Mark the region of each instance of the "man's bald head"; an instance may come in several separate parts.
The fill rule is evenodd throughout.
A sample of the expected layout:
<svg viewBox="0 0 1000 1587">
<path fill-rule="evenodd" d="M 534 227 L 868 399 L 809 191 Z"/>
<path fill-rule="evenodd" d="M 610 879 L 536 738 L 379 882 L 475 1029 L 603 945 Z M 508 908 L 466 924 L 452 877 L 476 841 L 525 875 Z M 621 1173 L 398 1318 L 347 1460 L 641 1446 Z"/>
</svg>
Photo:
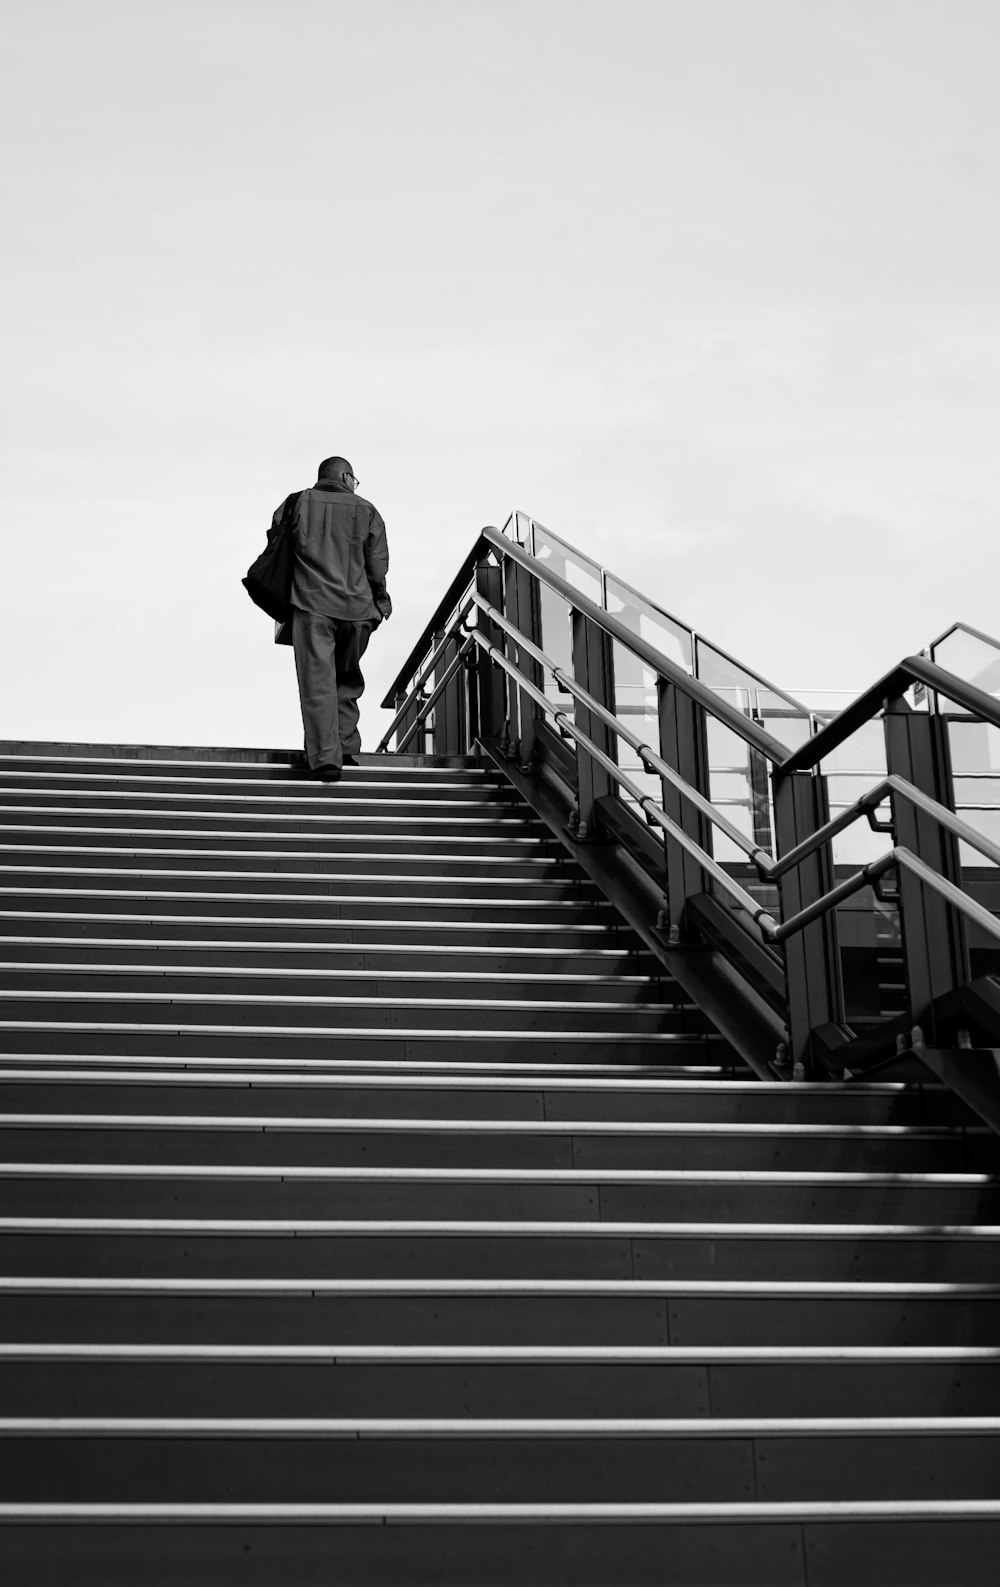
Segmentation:
<svg viewBox="0 0 1000 1587">
<path fill-rule="evenodd" d="M 351 464 L 347 459 L 339 456 L 335 456 L 324 459 L 319 466 L 318 481 L 333 481 L 346 483 L 352 488 L 358 483 Z"/>
</svg>

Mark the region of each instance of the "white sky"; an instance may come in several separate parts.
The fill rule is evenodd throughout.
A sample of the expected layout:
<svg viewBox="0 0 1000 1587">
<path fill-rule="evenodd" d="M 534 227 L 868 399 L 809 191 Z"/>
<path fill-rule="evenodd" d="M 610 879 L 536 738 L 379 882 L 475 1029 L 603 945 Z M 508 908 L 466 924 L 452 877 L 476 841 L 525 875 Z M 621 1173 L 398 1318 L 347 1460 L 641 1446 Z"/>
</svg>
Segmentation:
<svg viewBox="0 0 1000 1587">
<path fill-rule="evenodd" d="M 996 633 L 1000 534 L 1000 5 L 992 0 L 81 0 L 0 0 L 4 358 L 0 736 L 287 746 L 301 741 L 292 662 L 239 584 L 278 502 L 333 451 L 348 456 L 388 524 L 395 615 L 370 649 L 363 729 L 371 749 L 387 720 L 377 702 L 480 527 L 519 505 L 785 687 L 862 687 L 958 617 Z"/>
</svg>

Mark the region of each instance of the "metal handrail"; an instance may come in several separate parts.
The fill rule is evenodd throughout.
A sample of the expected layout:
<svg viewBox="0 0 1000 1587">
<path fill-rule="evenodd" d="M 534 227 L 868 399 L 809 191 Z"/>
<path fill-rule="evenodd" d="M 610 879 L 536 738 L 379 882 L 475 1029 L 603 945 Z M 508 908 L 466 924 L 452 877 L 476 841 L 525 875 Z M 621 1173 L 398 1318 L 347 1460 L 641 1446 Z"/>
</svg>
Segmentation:
<svg viewBox="0 0 1000 1587">
<path fill-rule="evenodd" d="M 700 813 L 741 849 L 751 861 L 761 866 L 759 856 L 771 866 L 770 856 L 749 840 L 704 797 L 612 713 L 591 695 L 482 597 L 477 594 L 471 599 L 490 621 L 507 633 L 534 660 L 548 670 L 564 690 L 578 700 L 637 753 L 643 765 L 672 785 L 698 809 Z"/>
<path fill-rule="evenodd" d="M 717 697 L 715 693 L 614 617 L 495 529 L 488 527 L 483 530 L 482 537 L 550 588 L 583 615 L 589 618 L 606 634 L 623 645 L 661 677 L 681 690 L 774 764 L 780 764 L 788 754 L 787 747 L 734 707 Z"/>
<path fill-rule="evenodd" d="M 511 679 L 524 699 L 527 716 L 538 709 L 576 749 L 580 821 L 606 818 L 627 849 L 635 847 L 642 820 L 660 832 L 664 844 L 645 842 L 643 866 L 662 891 L 670 868 L 670 918 L 674 918 L 674 860 L 678 849 L 695 864 L 681 876 L 677 920 L 705 887 L 717 896 L 707 933 L 722 932 L 723 950 L 753 985 L 764 964 L 757 935 L 767 949 L 782 946 L 862 889 L 873 885 L 879 898 L 899 903 L 906 938 L 913 931 L 915 960 L 906 959 L 913 1009 L 922 1014 L 936 994 L 970 972 L 957 961 L 967 951 L 955 917 L 945 927 L 928 902 L 932 894 L 999 943 L 1000 921 L 963 889 L 955 850 L 937 852 L 933 835 L 924 860 L 924 838 L 911 812 L 931 819 L 937 828 L 1000 868 L 1000 847 L 935 798 L 937 785 L 928 780 L 928 793 L 894 772 L 888 773 L 817 831 L 811 830 L 825 799 L 815 804 L 811 781 L 834 750 L 874 716 L 909 711 L 903 696 L 915 682 L 959 707 L 983 722 L 1000 727 L 1000 700 L 922 655 L 907 657 L 793 752 L 776 738 L 515 542 L 488 526 L 481 534 L 412 656 L 427 657 L 429 634 L 437 642 L 379 748 L 384 749 L 409 712 L 414 714 L 396 747 L 409 743 L 463 665 L 479 675 L 478 692 L 488 744 L 498 732 L 503 695 L 467 657 L 476 650 Z M 503 583 L 525 611 L 525 626 L 534 636 L 540 588 L 553 591 L 573 614 L 574 630 L 582 619 L 588 662 L 598 635 L 603 639 L 592 655 L 610 654 L 606 642 L 615 640 L 653 672 L 659 683 L 660 710 L 674 708 L 673 689 L 690 702 L 680 720 L 686 736 L 679 753 L 696 752 L 705 717 L 723 724 L 769 763 L 784 831 L 810 834 L 779 858 L 745 835 L 697 788 L 617 717 L 606 678 L 598 700 L 577 682 L 575 662 L 560 667 L 489 600 L 485 589 Z M 826 866 L 802 879 L 804 907 L 781 920 L 712 856 L 708 829 L 722 833 L 767 882 L 776 884 L 862 817 L 893 846 L 853 873 L 814 896 Z M 843 1019 L 843 997 L 823 983 L 836 942 L 836 927 L 827 945 L 817 939 L 801 965 L 794 955 L 785 963 L 784 1001 L 790 1041 L 796 1054 L 807 1052 L 816 1027 Z M 630 746 L 645 773 L 660 778 L 659 801 L 616 763 L 615 740 Z M 666 810 L 667 786 L 709 824 L 692 837 Z M 927 745 L 934 767 L 936 737 L 926 738 L 933 724 L 918 713 L 910 724 L 910 741 Z M 615 736 L 602 748 L 572 720 L 584 714 Z M 451 645 L 457 650 L 428 699 L 418 694 Z M 513 583 L 478 576 L 491 556 L 515 575 Z M 635 808 L 600 799 L 602 782 L 629 796 Z M 877 883 L 893 870 L 900 895 L 884 893 Z M 577 712 L 562 710 L 550 683 L 577 703 Z M 594 783 L 583 767 L 586 758 L 604 775 Z M 879 818 L 879 807 L 892 796 L 892 820 Z M 469 731 L 475 736 L 475 692 L 470 697 Z M 913 826 L 912 849 L 894 840 Z M 741 926 L 725 924 L 728 909 L 744 917 Z M 782 983 L 769 981 L 772 1002 Z M 442 727 L 443 742 L 451 742 L 451 726 Z M 920 884 L 911 897 L 909 877 Z M 403 669 L 396 686 L 413 674 Z M 507 730 L 498 745 L 502 760 Z M 560 755 L 552 768 L 559 781 Z M 551 754 L 540 745 L 543 764 Z"/>
<path fill-rule="evenodd" d="M 596 562 L 553 531 L 525 514 L 532 528 L 532 546 L 535 546 L 534 531 L 539 529 L 546 538 L 553 541 L 564 550 L 590 564 L 601 575 L 602 595 L 606 600 L 606 580 L 610 577 L 621 588 L 640 601 L 651 611 L 685 633 L 692 643 L 692 663 L 697 677 L 696 663 L 697 647 L 699 643 L 708 647 L 718 656 L 752 680 L 755 687 L 779 698 L 797 715 L 807 718 L 812 714 L 807 706 L 738 660 L 714 642 L 668 611 L 610 569 Z"/>
<path fill-rule="evenodd" d="M 481 559 L 485 549 L 495 549 L 503 557 L 509 557 L 598 625 L 608 636 L 622 644 L 662 678 L 682 690 L 773 764 L 779 765 L 788 753 L 786 746 L 659 651 L 641 636 L 633 632 L 493 526 L 486 526 L 466 558 L 459 572 L 390 688 L 383 702 L 386 708 L 393 706 L 399 692 L 426 651 L 428 636 L 438 631 L 442 618 L 450 613 L 469 589 L 476 563 Z"/>
<path fill-rule="evenodd" d="M 861 816 L 867 816 L 871 822 L 877 808 L 893 791 L 905 798 L 915 807 L 933 818 L 943 827 L 1000 867 L 1000 848 L 949 809 L 922 792 L 908 781 L 895 774 L 888 774 L 837 816 L 778 860 L 770 863 L 769 878 L 777 880 L 848 827 Z"/>
<path fill-rule="evenodd" d="M 396 752 L 401 752 L 410 739 L 425 720 L 430 711 L 459 669 L 472 645 L 471 633 L 442 675 L 434 689 L 420 708 L 412 723 L 398 743 Z M 442 647 L 455 636 L 459 625 L 456 624 L 442 643 Z M 379 747 L 379 752 L 384 748 L 385 740 Z M 404 712 L 409 706 L 404 706 Z"/>
<path fill-rule="evenodd" d="M 464 604 L 458 614 L 451 630 L 446 633 L 425 664 L 416 680 L 412 683 L 407 699 L 397 712 L 376 749 L 376 753 L 383 753 L 387 749 L 390 739 L 411 708 L 411 702 L 413 695 L 419 692 L 441 658 L 454 636 L 455 631 L 465 620 L 472 608 L 471 597 Z"/>
<path fill-rule="evenodd" d="M 383 703 L 388 706 L 394 705 L 398 688 L 409 679 L 414 661 L 425 653 L 427 635 L 438 630 L 442 618 L 453 610 L 470 585 L 475 566 L 488 548 L 510 557 L 651 668 L 661 678 L 677 687 L 753 748 L 757 749 L 781 776 L 811 770 L 882 709 L 887 699 L 902 695 L 911 684 L 918 681 L 991 724 L 1000 727 L 1000 701 L 923 656 L 909 656 L 823 726 L 799 748 L 789 754 L 786 746 L 655 648 L 493 526 L 485 526 Z"/>
<path fill-rule="evenodd" d="M 918 681 L 993 725 L 1000 727 L 1000 701 L 922 656 L 909 656 L 862 694 L 798 749 L 784 759 L 776 768 L 783 775 L 812 769 L 883 708 L 887 699 L 900 697 L 911 684 Z"/>
<path fill-rule="evenodd" d="M 507 673 L 524 693 L 534 700 L 553 720 L 559 730 L 571 738 L 622 787 L 634 798 L 642 809 L 680 844 L 736 903 L 769 936 L 778 928 L 775 919 L 677 824 L 608 756 L 534 684 L 479 629 L 472 629 L 470 635 L 493 663 Z"/>
<path fill-rule="evenodd" d="M 897 864 L 903 867 L 995 938 L 1000 941 L 1000 923 L 985 907 L 971 898 L 953 883 L 941 876 L 909 850 L 903 847 L 897 847 L 891 852 Z"/>
<path fill-rule="evenodd" d="M 469 632 L 493 664 L 500 666 L 530 698 L 614 780 L 631 795 L 647 817 L 675 840 L 757 925 L 766 943 L 781 944 L 897 865 L 903 865 L 1000 940 L 1000 925 L 986 909 L 923 863 L 906 848 L 896 846 L 781 923 L 742 888 L 735 880 L 605 753 L 477 628 Z M 614 716 L 478 594 L 473 603 L 555 678 L 559 684 L 639 754 L 641 759 L 663 775 L 711 821 L 735 840 L 769 880 L 776 880 L 863 814 L 871 814 L 890 792 L 896 792 L 1000 866 L 1000 848 L 946 808 L 897 775 L 890 774 L 858 800 L 856 804 L 776 863 L 754 846 L 689 785 Z"/>
<path fill-rule="evenodd" d="M 445 593 L 389 688 L 382 702 L 383 708 L 390 709 L 395 706 L 398 695 L 405 689 L 410 693 L 410 680 L 425 655 L 434 635 L 440 631 L 468 592 L 474 578 L 476 564 L 489 552 L 480 533 Z"/>
<path fill-rule="evenodd" d="M 688 802 L 747 855 L 764 880 L 777 881 L 863 816 L 871 819 L 876 808 L 894 791 L 1000 867 L 1000 848 L 951 811 L 896 774 L 887 775 L 823 827 L 777 860 L 751 841 L 665 761 L 531 641 L 483 597 L 476 592 L 470 601 L 494 624 L 503 630 L 534 660 L 550 672 L 555 681 L 633 749 L 646 769 L 671 784 Z"/>
</svg>

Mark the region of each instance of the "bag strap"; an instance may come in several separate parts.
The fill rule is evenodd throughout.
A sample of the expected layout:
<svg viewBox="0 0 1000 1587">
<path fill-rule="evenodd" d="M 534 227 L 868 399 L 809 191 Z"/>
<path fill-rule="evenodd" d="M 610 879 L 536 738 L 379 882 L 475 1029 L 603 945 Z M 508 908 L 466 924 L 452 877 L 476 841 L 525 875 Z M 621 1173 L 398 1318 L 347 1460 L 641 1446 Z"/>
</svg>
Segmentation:
<svg viewBox="0 0 1000 1587">
<path fill-rule="evenodd" d="M 286 532 L 290 531 L 296 509 L 303 491 L 293 493 L 286 499 L 279 528 Z"/>
</svg>

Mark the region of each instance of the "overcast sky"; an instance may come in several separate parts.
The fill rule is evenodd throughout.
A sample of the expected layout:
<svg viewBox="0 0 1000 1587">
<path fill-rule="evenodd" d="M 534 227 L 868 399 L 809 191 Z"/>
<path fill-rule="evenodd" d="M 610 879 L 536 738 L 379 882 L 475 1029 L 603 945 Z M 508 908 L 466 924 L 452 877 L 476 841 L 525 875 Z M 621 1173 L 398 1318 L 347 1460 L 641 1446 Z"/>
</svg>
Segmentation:
<svg viewBox="0 0 1000 1587">
<path fill-rule="evenodd" d="M 480 527 L 521 507 L 787 688 L 861 687 L 958 617 L 997 633 L 1000 548 L 1000 4 L 987 0 L 2 0 L 4 427 L 0 736 L 290 746 L 301 741 L 292 662 L 239 584 L 279 500 L 312 482 L 321 456 L 346 454 L 388 525 L 395 616 L 373 641 L 362 726 L 370 749 L 384 726 L 378 700 Z"/>
</svg>

